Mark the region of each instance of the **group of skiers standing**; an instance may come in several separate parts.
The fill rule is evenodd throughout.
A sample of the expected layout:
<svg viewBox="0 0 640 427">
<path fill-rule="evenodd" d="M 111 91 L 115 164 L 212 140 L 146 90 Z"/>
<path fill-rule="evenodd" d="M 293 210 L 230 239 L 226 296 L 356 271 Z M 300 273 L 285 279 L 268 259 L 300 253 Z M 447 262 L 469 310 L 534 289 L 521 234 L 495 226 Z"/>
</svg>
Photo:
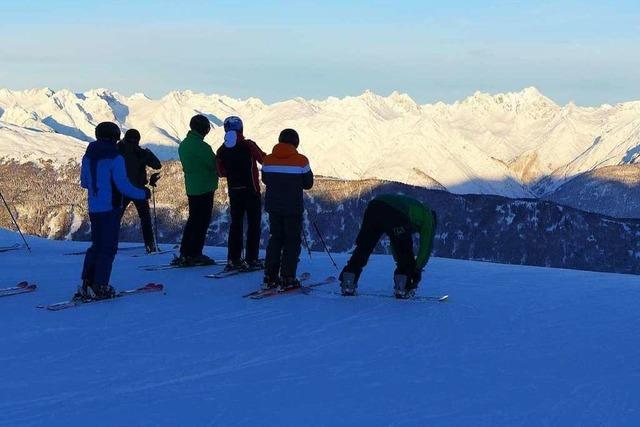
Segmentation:
<svg viewBox="0 0 640 427">
<path fill-rule="evenodd" d="M 179 254 L 171 263 L 181 267 L 208 265 L 216 263 L 202 252 L 211 220 L 214 196 L 220 176 L 226 178 L 230 205 L 230 221 L 226 270 L 254 271 L 264 269 L 263 289 L 284 289 L 302 286 L 297 277 L 297 266 L 301 249 L 304 206 L 303 191 L 312 188 L 314 177 L 308 159 L 297 151 L 301 139 L 294 129 L 283 129 L 271 154 L 267 154 L 253 141 L 245 137 L 243 121 L 233 115 L 224 120 L 224 141 L 216 153 L 204 139 L 211 130 L 211 123 L 206 116 L 198 114 L 190 119 L 190 128 L 178 151 L 183 170 L 188 201 L 188 218 L 184 228 Z M 127 205 L 133 201 L 141 219 L 144 240 L 148 252 L 154 252 L 157 248 L 152 229 L 148 200 L 151 194 L 146 184 L 156 185 L 158 173 L 148 183 L 146 168 L 161 169 L 161 163 L 151 151 L 140 147 L 140 133 L 132 128 L 120 143 L 120 129 L 115 123 L 103 122 L 96 127 L 96 141 L 90 143 L 82 162 L 81 184 L 88 192 L 89 215 L 91 224 L 92 245 L 86 254 L 82 274 L 82 283 L 75 297 L 83 300 L 115 297 L 115 291 L 109 282 L 113 261 L 117 250 L 120 222 Z M 414 295 L 431 252 L 436 225 L 435 212 L 419 201 L 402 195 L 383 195 L 375 198 L 368 204 L 352 257 L 340 274 L 342 294 L 346 296 L 356 295 L 359 277 L 382 234 L 388 234 L 397 266 L 394 276 L 395 296 L 408 299 Z M 262 165 L 261 177 L 266 189 L 264 207 L 269 216 L 269 238 L 264 263 L 258 258 L 262 223 L 262 199 L 258 164 Z M 420 239 L 418 256 L 414 257 L 412 236 L 419 232 Z M 247 220 L 246 246 L 243 237 L 245 216 Z"/>
</svg>

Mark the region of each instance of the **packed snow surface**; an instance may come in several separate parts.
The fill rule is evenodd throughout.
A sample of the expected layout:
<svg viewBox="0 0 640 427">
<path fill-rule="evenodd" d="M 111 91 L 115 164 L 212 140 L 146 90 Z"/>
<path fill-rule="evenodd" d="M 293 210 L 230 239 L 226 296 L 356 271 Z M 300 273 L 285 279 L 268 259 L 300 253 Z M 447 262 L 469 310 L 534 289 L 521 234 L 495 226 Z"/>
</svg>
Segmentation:
<svg viewBox="0 0 640 427">
<path fill-rule="evenodd" d="M 61 254 L 86 247 L 86 243 L 32 240 L 33 255 L 24 251 L 0 253 L 1 288 L 25 279 L 39 284 L 36 293 L 0 298 L 1 343 L 0 357 L 0 426 L 136 425 L 243 426 L 263 425 L 472 426 L 523 425 L 635 426 L 640 422 L 640 407 L 637 396 L 640 379 L 640 315 L 640 278 L 631 276 L 435 259 L 428 265 L 420 295 L 450 294 L 449 303 L 435 303 L 367 297 L 346 298 L 321 292 L 285 295 L 263 300 L 249 300 L 239 297 L 259 285 L 259 272 L 221 280 L 202 278 L 217 267 L 157 272 L 144 272 L 138 266 L 168 261 L 170 255 L 132 258 L 133 251 L 121 251 L 116 260 L 112 282 L 121 290 L 153 281 L 166 284 L 166 294 L 149 294 L 57 312 L 35 309 L 35 305 L 68 299 L 78 281 L 82 257 Z M 391 293 L 392 258 L 388 256 L 374 256 L 361 279 L 361 291 Z M 311 259 L 303 255 L 300 268 L 318 278 L 336 273 L 325 255 L 314 252 Z M 15 236 L 3 232 L 0 246 L 16 242 Z M 208 247 L 208 254 L 224 258 L 226 250 Z M 338 255 L 337 262 L 343 264 L 347 256 Z"/>
</svg>

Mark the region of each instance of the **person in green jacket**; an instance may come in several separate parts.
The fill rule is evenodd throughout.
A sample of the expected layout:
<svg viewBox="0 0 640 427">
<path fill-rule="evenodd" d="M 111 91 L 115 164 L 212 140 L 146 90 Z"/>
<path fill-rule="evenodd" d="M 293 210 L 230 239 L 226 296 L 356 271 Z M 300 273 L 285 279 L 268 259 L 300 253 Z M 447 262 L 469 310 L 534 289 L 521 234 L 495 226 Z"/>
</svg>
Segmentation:
<svg viewBox="0 0 640 427">
<path fill-rule="evenodd" d="M 184 230 L 180 250 L 180 256 L 174 259 L 173 264 L 183 266 L 206 265 L 214 264 L 213 260 L 202 253 L 212 215 L 214 193 L 218 186 L 218 176 L 215 155 L 210 145 L 204 141 L 204 137 L 211 131 L 210 121 L 204 115 L 195 115 L 190 122 L 190 130 L 185 138 L 180 144 L 178 151 L 183 170 L 189 209 L 189 215 Z"/>
<path fill-rule="evenodd" d="M 413 297 L 422 276 L 422 270 L 426 266 L 432 250 L 436 224 L 436 214 L 427 205 L 407 196 L 386 194 L 375 197 L 368 205 L 365 211 L 361 228 L 356 239 L 356 247 L 350 259 L 340 275 L 342 296 L 352 296 L 356 295 L 358 279 L 371 254 L 383 234 L 387 234 L 390 238 L 391 248 L 397 267 L 394 274 L 394 291 L 397 298 L 405 299 Z M 418 233 L 420 238 L 418 254 L 414 257 L 412 233 Z"/>
</svg>

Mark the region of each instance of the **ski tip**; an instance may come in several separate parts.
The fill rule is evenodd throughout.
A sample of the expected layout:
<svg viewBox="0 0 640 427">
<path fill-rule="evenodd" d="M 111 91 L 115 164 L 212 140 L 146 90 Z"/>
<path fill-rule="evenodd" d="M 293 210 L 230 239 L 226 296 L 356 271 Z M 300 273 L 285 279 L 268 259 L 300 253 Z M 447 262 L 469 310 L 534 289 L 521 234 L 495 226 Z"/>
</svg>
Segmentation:
<svg viewBox="0 0 640 427">
<path fill-rule="evenodd" d="M 450 295 L 445 295 L 441 297 L 437 300 L 441 301 L 444 301 L 448 300 L 449 296 Z"/>
</svg>

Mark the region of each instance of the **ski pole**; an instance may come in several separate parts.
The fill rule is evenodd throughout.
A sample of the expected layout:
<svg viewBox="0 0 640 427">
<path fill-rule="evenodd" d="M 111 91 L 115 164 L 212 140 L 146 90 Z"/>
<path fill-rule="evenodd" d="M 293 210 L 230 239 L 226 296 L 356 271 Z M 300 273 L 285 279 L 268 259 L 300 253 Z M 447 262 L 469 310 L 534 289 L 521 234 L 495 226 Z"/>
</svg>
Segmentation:
<svg viewBox="0 0 640 427">
<path fill-rule="evenodd" d="M 316 223 L 312 221 L 312 223 L 322 243 L 325 250 L 329 256 L 330 259 L 337 271 L 340 271 L 327 246 L 318 228 Z"/>
<path fill-rule="evenodd" d="M 309 258 L 311 259 L 312 257 L 311 251 L 309 245 L 306 233 L 304 227 L 302 230 L 302 235 L 304 244 L 307 250 Z"/>
<path fill-rule="evenodd" d="M 11 211 L 9 206 L 1 192 L 0 193 L 0 198 L 2 198 L 2 200 L 13 222 L 26 247 L 31 254 L 31 249 L 22 233 L 20 228 L 16 220 L 16 219 Z"/>
<path fill-rule="evenodd" d="M 154 228 L 153 232 L 153 236 L 155 241 L 155 248 L 156 252 L 160 251 L 159 245 L 158 232 L 157 219 L 156 204 L 155 191 L 157 183 L 161 176 L 159 172 L 157 172 L 152 174 L 149 181 L 149 185 L 151 186 L 152 192 L 152 200 L 154 221 L 153 228 Z"/>
<path fill-rule="evenodd" d="M 157 216 L 156 207 L 155 186 L 153 186 L 152 189 L 152 202 L 153 206 L 154 224 L 154 230 L 155 248 L 156 252 L 160 252 L 159 242 L 158 235 Z"/>
</svg>

